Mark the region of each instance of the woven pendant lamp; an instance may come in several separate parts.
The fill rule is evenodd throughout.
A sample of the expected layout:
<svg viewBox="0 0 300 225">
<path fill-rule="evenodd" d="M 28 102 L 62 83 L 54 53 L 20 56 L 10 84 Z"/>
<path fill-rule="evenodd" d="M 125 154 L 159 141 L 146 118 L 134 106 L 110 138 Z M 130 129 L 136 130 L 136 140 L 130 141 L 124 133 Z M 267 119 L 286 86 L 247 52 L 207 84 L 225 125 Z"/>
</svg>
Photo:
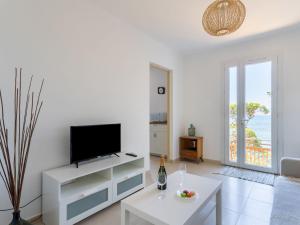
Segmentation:
<svg viewBox="0 0 300 225">
<path fill-rule="evenodd" d="M 203 16 L 202 23 L 205 31 L 211 35 L 216 36 L 221 36 L 229 34 L 237 30 L 241 26 L 244 21 L 246 14 L 246 10 L 244 4 L 239 0 L 216 0 L 207 8 Z"/>
</svg>

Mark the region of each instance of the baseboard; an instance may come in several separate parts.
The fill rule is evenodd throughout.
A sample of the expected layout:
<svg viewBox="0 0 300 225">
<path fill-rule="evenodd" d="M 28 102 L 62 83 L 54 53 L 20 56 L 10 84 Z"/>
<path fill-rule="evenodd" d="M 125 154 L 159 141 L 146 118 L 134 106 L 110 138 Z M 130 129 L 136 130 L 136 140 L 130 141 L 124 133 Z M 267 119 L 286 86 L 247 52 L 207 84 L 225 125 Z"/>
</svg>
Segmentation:
<svg viewBox="0 0 300 225">
<path fill-rule="evenodd" d="M 203 159 L 204 163 L 206 162 L 210 163 L 219 164 L 221 165 L 223 163 L 219 160 L 215 160 L 203 158 Z M 179 158 L 177 158 L 173 160 L 169 160 L 169 162 L 180 162 L 184 161 Z M 189 162 L 194 162 L 196 161 L 190 160 L 186 160 Z M 203 162 L 198 163 L 200 164 L 203 163 Z"/>
<path fill-rule="evenodd" d="M 150 156 L 159 157 L 161 157 L 161 154 L 151 153 L 150 152 Z M 166 160 L 170 161 L 169 160 L 168 157 L 169 159 L 168 155 L 164 155 Z"/>
<path fill-rule="evenodd" d="M 218 164 L 223 164 L 220 160 L 206 159 L 204 157 L 204 162 L 206 162 Z"/>
<path fill-rule="evenodd" d="M 35 222 L 41 218 L 42 218 L 42 214 L 38 214 L 38 215 L 33 216 L 27 219 L 27 221 L 31 223 Z"/>
<path fill-rule="evenodd" d="M 220 164 L 220 165 L 224 164 L 219 160 L 216 160 L 204 158 L 204 160 L 203 158 L 204 162 L 212 163 L 216 164 Z M 167 162 L 170 163 L 182 162 L 183 161 L 179 158 L 181 157 L 179 157 L 175 159 L 167 159 Z M 158 155 L 150 153 L 150 155 L 155 157 L 159 157 L 161 155 Z M 196 161 L 190 160 L 185 160 L 188 162 L 194 162 Z M 201 163 L 202 162 L 198 163 L 201 164 Z"/>
</svg>

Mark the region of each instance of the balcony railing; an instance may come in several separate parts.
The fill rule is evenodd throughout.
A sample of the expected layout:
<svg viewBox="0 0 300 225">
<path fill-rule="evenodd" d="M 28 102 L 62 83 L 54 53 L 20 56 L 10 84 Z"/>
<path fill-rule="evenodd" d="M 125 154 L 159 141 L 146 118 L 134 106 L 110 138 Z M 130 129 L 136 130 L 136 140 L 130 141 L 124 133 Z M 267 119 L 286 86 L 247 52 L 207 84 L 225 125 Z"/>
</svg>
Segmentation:
<svg viewBox="0 0 300 225">
<path fill-rule="evenodd" d="M 245 156 L 245 160 L 246 164 L 263 167 L 271 167 L 272 159 L 272 154 L 270 141 L 265 141 L 265 144 L 261 144 L 262 147 L 257 147 L 249 145 L 246 144 Z M 230 145 L 230 161 L 236 162 L 237 160 L 237 144 L 233 141 Z"/>
</svg>

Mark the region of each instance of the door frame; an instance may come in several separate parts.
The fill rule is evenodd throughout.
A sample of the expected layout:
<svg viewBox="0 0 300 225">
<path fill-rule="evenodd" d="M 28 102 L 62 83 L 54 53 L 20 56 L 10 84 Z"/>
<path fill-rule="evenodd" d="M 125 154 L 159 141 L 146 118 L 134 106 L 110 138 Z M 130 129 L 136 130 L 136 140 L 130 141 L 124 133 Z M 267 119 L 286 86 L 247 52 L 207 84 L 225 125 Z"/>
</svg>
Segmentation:
<svg viewBox="0 0 300 225">
<path fill-rule="evenodd" d="M 268 56 L 270 57 L 265 57 L 248 59 L 233 61 L 224 65 L 224 93 L 224 114 L 225 118 L 224 131 L 225 136 L 224 141 L 225 141 L 224 154 L 224 164 L 253 170 L 257 170 L 265 172 L 276 173 L 278 170 L 279 143 L 278 138 L 278 81 L 279 61 L 278 56 Z M 248 65 L 261 63 L 271 61 L 272 63 L 272 98 L 271 102 L 272 122 L 272 168 L 268 168 L 255 166 L 247 164 L 243 162 L 245 158 L 245 152 L 238 149 L 245 149 L 244 142 L 245 141 L 239 142 L 238 140 L 237 149 L 237 162 L 231 162 L 229 159 L 229 151 L 230 151 L 228 143 L 229 143 L 229 92 L 229 67 L 237 67 L 237 103 L 240 105 L 244 103 L 245 97 L 245 66 Z M 245 137 L 243 126 L 237 126 L 237 133 L 238 135 L 243 141 Z M 244 109 L 238 111 L 238 123 L 241 123 L 244 116 Z M 242 142 L 244 145 L 240 146 Z"/>
<path fill-rule="evenodd" d="M 155 68 L 167 72 L 167 129 L 168 143 L 167 160 L 173 160 L 174 156 L 173 149 L 173 103 L 172 105 L 173 99 L 173 70 L 170 69 L 161 65 L 154 63 L 151 62 L 149 68 L 149 81 L 150 81 L 150 75 L 151 77 L 150 70 L 151 68 Z M 150 125 L 149 127 L 149 132 L 150 130 Z M 150 82 L 149 82 L 149 86 L 150 86 Z M 149 148 L 149 152 L 150 154 L 150 150 Z"/>
</svg>

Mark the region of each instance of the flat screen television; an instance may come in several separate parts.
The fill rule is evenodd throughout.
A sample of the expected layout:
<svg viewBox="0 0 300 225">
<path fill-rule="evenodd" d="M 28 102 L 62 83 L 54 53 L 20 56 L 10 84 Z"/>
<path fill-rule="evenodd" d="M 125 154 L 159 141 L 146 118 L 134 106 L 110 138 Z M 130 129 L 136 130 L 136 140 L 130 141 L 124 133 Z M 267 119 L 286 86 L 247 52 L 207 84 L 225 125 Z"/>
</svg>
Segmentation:
<svg viewBox="0 0 300 225">
<path fill-rule="evenodd" d="M 70 147 L 71 155 L 70 160 L 71 164 L 76 163 L 77 164 L 82 161 L 87 160 L 101 156 L 104 156 L 114 154 L 121 152 L 121 124 L 107 124 L 103 125 L 99 125 L 77 126 L 70 126 Z"/>
</svg>

